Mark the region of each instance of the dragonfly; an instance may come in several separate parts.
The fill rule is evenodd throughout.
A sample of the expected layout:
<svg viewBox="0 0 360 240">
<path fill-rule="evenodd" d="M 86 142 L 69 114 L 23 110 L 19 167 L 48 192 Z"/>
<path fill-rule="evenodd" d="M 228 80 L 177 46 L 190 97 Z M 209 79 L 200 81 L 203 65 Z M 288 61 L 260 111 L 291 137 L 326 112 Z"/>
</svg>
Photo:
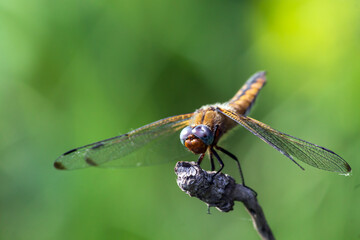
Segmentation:
<svg viewBox="0 0 360 240">
<path fill-rule="evenodd" d="M 251 76 L 237 93 L 228 102 L 203 106 L 192 113 L 183 114 L 162 119 L 121 135 L 69 150 L 56 159 L 54 167 L 60 170 L 67 170 L 91 167 L 104 166 L 127 167 L 146 165 L 151 165 L 164 157 L 165 162 L 178 158 L 182 158 L 184 153 L 192 153 L 199 156 L 196 162 L 200 165 L 205 156 L 209 156 L 212 171 L 215 170 L 214 157 L 220 166 L 216 173 L 222 172 L 224 163 L 219 153 L 226 155 L 237 162 L 242 182 L 245 186 L 243 173 L 238 158 L 233 154 L 219 145 L 219 140 L 230 130 L 240 125 L 287 157 L 304 171 L 304 169 L 295 159 L 299 160 L 316 168 L 347 175 L 351 172 L 351 168 L 345 160 L 333 151 L 323 147 L 278 131 L 259 121 L 247 116 L 259 93 L 266 83 L 266 72 L 260 71 Z M 156 147 L 161 149 L 154 153 L 168 152 L 169 156 L 157 156 L 153 158 L 148 158 Z M 145 154 L 137 158 L 130 157 L 134 153 L 145 149 Z M 181 145 L 177 137 L 176 143 L 173 139 L 179 131 Z M 182 152 L 175 150 L 174 145 L 181 146 Z"/>
</svg>

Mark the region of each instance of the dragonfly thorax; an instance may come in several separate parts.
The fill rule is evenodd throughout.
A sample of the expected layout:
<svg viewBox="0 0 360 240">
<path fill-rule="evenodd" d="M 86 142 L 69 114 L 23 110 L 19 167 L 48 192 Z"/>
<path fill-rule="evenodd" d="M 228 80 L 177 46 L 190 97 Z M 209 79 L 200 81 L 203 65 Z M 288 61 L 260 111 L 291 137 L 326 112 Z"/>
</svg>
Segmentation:
<svg viewBox="0 0 360 240">
<path fill-rule="evenodd" d="M 186 147 L 191 151 L 196 154 L 204 153 L 207 149 L 208 146 L 212 144 L 214 139 L 214 135 L 213 133 L 208 126 L 201 124 L 194 127 L 188 126 L 183 129 L 180 134 L 180 139 L 183 145 Z"/>
</svg>

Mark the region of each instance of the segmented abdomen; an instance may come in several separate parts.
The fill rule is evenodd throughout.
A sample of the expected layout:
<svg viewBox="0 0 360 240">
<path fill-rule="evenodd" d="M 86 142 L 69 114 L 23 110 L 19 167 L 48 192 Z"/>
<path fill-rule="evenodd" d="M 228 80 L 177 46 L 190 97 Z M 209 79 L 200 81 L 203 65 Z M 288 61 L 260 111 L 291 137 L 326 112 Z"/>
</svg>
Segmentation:
<svg viewBox="0 0 360 240">
<path fill-rule="evenodd" d="M 249 112 L 259 92 L 266 82 L 265 72 L 264 71 L 253 74 L 243 86 L 228 103 L 229 103 L 229 105 L 235 109 L 237 113 L 243 115 L 247 115 Z"/>
</svg>

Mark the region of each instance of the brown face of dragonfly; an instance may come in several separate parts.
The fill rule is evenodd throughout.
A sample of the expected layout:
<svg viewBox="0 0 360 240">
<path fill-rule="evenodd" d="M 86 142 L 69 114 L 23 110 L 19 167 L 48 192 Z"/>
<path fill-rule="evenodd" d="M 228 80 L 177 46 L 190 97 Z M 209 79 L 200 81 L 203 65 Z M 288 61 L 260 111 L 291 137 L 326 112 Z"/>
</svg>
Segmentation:
<svg viewBox="0 0 360 240">
<path fill-rule="evenodd" d="M 194 127 L 188 126 L 183 129 L 180 134 L 180 139 L 183 145 L 186 147 L 191 151 L 196 154 L 206 153 L 204 152 L 206 151 L 208 146 L 212 144 L 214 139 L 214 135 L 213 133 L 208 126 L 200 124 Z"/>
</svg>

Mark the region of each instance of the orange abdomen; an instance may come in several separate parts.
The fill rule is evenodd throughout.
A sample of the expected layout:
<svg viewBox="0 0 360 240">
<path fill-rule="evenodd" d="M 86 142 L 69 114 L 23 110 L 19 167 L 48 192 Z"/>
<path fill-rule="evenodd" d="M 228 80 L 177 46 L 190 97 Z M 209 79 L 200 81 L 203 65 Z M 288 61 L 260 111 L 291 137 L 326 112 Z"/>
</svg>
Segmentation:
<svg viewBox="0 0 360 240">
<path fill-rule="evenodd" d="M 257 96 L 262 87 L 265 85 L 266 81 L 265 72 L 258 72 L 249 78 L 249 79 L 243 86 L 228 103 L 229 103 L 229 105 L 235 109 L 237 113 L 243 115 L 247 115 L 249 112 L 253 103 L 254 103 Z"/>
</svg>

